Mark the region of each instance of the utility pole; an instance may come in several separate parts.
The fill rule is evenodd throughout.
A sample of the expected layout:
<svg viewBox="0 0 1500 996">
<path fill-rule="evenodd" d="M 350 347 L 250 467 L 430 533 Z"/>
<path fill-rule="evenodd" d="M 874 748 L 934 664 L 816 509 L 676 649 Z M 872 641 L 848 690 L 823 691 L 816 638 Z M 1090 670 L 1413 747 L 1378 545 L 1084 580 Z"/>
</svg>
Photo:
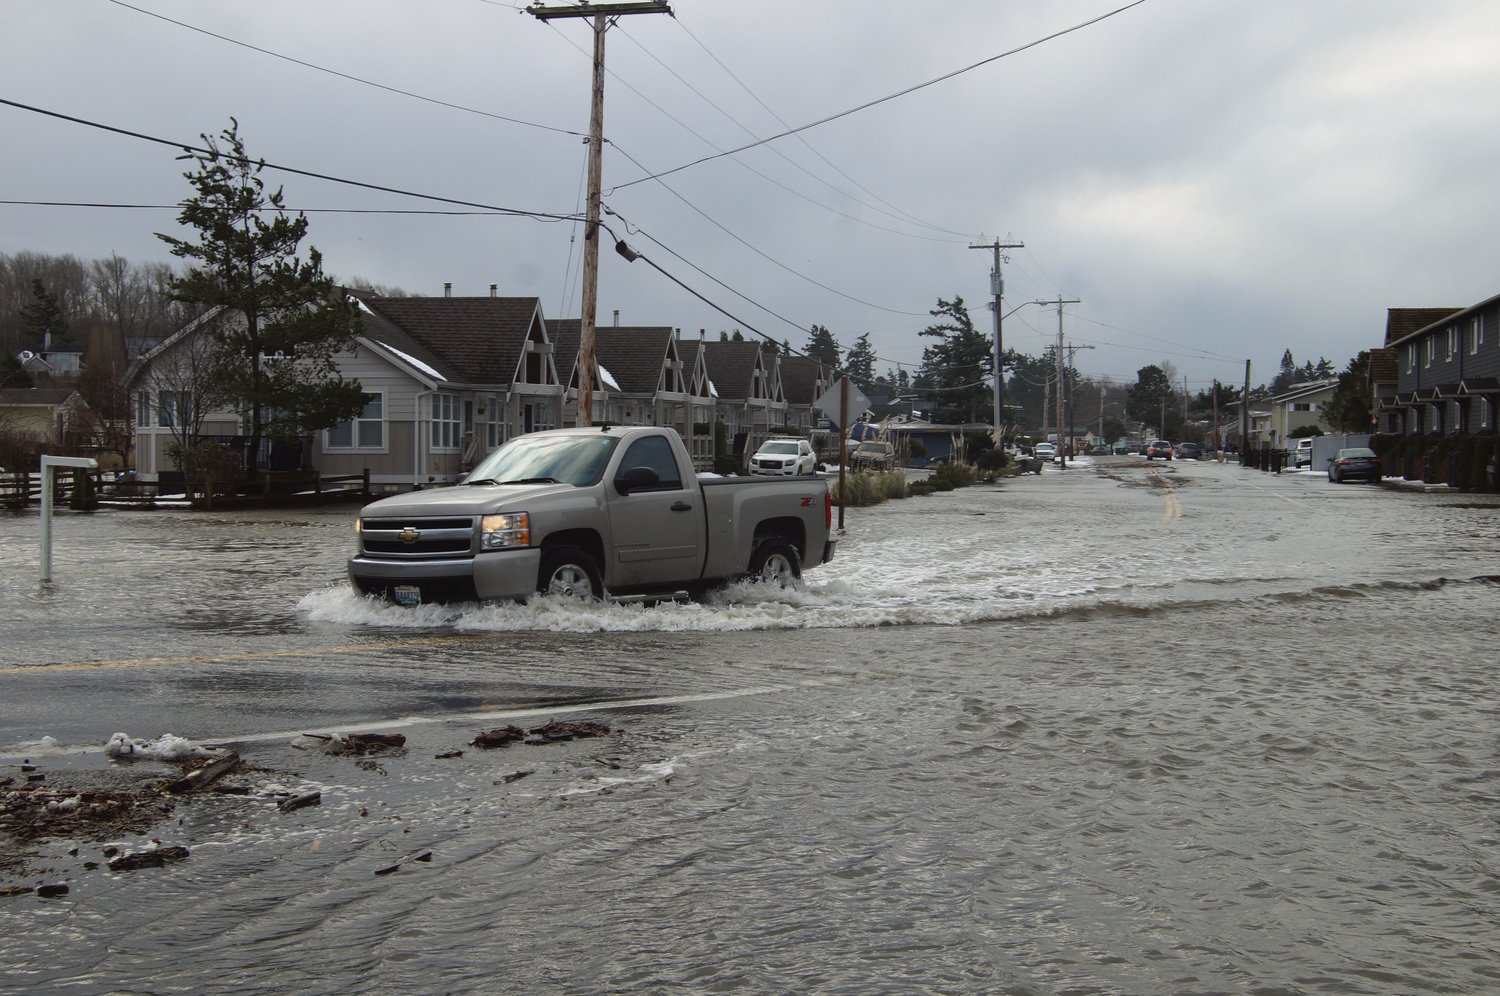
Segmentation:
<svg viewBox="0 0 1500 996">
<path fill-rule="evenodd" d="M 1063 305 L 1067 303 L 1082 303 L 1077 299 L 1064 300 L 1059 293 L 1055 303 L 1058 308 L 1058 327 L 1056 355 L 1056 364 L 1058 388 L 1056 406 L 1056 419 L 1060 465 L 1064 470 L 1067 466 L 1067 451 L 1062 438 L 1065 384 L 1063 315 Z"/>
<path fill-rule="evenodd" d="M 594 38 L 588 169 L 588 186 L 584 248 L 582 304 L 578 366 L 579 391 L 576 423 L 581 426 L 592 425 L 592 402 L 597 302 L 599 228 L 602 181 L 604 63 L 605 55 L 605 35 L 612 18 L 630 14 L 663 13 L 675 16 L 665 0 L 640 0 L 614 4 L 547 7 L 533 5 L 525 10 L 541 21 L 563 18 L 592 17 Z"/>
<path fill-rule="evenodd" d="M 1074 393 L 1070 385 L 1067 396 L 1067 408 L 1069 428 L 1069 439 L 1070 445 L 1075 436 L 1074 422 L 1075 404 Z M 1073 354 L 1080 349 L 1094 349 L 1094 345 L 1070 345 L 1065 347 L 1068 354 L 1068 369 L 1071 370 L 1073 365 Z M 1066 468 L 1066 462 L 1062 465 Z"/>
<path fill-rule="evenodd" d="M 1251 362 L 1248 358 L 1245 362 L 1245 376 L 1241 407 L 1241 433 L 1240 448 L 1241 464 L 1246 466 L 1248 459 L 1247 451 L 1249 440 L 1250 410 L 1249 411 L 1250 401 Z"/>
<path fill-rule="evenodd" d="M 994 401 L 993 424 L 997 448 L 1003 446 L 1003 420 L 1002 320 L 1003 277 L 1001 271 L 1002 249 L 1025 247 L 1023 242 L 1001 242 L 998 238 L 991 244 L 970 245 L 971 249 L 987 249 L 993 251 L 993 265 L 991 275 L 991 286 L 993 298 L 993 353 Z"/>
</svg>

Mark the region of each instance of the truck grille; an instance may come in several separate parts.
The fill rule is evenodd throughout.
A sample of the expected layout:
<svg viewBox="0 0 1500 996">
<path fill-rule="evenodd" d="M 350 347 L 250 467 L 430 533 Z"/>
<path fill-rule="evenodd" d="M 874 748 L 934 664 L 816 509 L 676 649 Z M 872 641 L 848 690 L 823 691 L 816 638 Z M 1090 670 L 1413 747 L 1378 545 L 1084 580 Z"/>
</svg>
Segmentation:
<svg viewBox="0 0 1500 996">
<path fill-rule="evenodd" d="M 475 542 L 476 522 L 473 516 L 453 516 L 449 517 L 387 518 L 364 518 L 361 522 L 361 541 L 364 552 L 388 557 L 417 559 L 471 553 Z"/>
</svg>

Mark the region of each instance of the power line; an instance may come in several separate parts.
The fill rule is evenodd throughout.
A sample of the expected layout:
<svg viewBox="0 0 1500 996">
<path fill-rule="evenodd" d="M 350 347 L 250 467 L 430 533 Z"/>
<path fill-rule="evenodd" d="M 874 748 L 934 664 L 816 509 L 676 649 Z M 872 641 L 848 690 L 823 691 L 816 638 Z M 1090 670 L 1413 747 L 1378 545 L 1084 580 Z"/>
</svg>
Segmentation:
<svg viewBox="0 0 1500 996">
<path fill-rule="evenodd" d="M 425 102 L 514 124 L 576 137 L 585 137 L 585 133 L 523 120 L 427 96 L 335 70 L 236 39 L 118 0 L 105 0 L 115 5 L 227 43 L 346 80 Z"/>
<path fill-rule="evenodd" d="M 285 206 L 281 208 L 265 207 L 252 209 L 264 213 L 307 213 L 445 216 L 506 217 L 514 217 L 511 213 L 499 210 L 473 210 L 399 209 L 327 208 Z M 8 199 L 0 199 L 0 205 L 92 208 L 103 209 L 181 210 L 183 204 L 156 204 Z M 570 220 L 566 219 L 546 219 L 551 220 Z"/>
<path fill-rule="evenodd" d="M 701 158 L 666 171 L 642 177 L 611 188 L 611 193 L 648 180 L 663 177 L 710 161 L 739 153 L 840 119 L 904 96 L 971 71 L 1001 59 L 1006 58 L 1110 18 L 1146 1 L 1134 0 L 1124 6 L 1099 16 L 927 81 L 808 123 L 718 154 Z"/>
<path fill-rule="evenodd" d="M 190 154 L 207 154 L 227 161 L 248 164 L 315 179 L 386 193 L 466 207 L 477 208 L 505 215 L 555 221 L 576 220 L 576 215 L 523 210 L 417 192 L 330 175 L 260 160 L 238 157 L 212 149 L 153 136 L 26 104 L 0 97 L 0 104 L 109 132 L 185 151 Z"/>
</svg>

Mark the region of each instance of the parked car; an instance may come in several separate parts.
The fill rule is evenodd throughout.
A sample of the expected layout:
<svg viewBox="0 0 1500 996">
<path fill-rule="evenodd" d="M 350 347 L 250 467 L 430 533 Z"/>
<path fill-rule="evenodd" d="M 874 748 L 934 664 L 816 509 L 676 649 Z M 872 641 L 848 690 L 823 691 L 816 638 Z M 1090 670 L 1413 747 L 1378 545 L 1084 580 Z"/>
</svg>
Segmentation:
<svg viewBox="0 0 1500 996">
<path fill-rule="evenodd" d="M 1148 460 L 1160 458 L 1170 461 L 1173 459 L 1173 448 L 1171 442 L 1164 440 L 1154 440 L 1146 447 L 1146 455 Z"/>
<path fill-rule="evenodd" d="M 895 457 L 892 445 L 886 442 L 866 440 L 860 443 L 855 449 L 851 457 L 850 464 L 853 470 L 888 470 L 894 467 Z"/>
<path fill-rule="evenodd" d="M 1340 483 L 1353 479 L 1375 482 L 1380 481 L 1382 474 L 1381 460 L 1371 448 L 1358 447 L 1339 449 L 1334 457 L 1329 460 L 1329 480 L 1333 483 Z"/>
<path fill-rule="evenodd" d="M 1055 461 L 1057 452 L 1055 444 L 1044 442 L 1036 444 L 1033 448 L 1033 456 L 1044 463 L 1050 463 Z"/>
<path fill-rule="evenodd" d="M 816 456 L 808 440 L 792 438 L 768 439 L 752 456 L 749 461 L 750 474 L 780 476 L 810 474 L 815 471 Z"/>
<path fill-rule="evenodd" d="M 1106 456 L 1111 455 L 1111 448 L 1105 445 L 1095 445 L 1089 449 L 1089 456 Z"/>
<path fill-rule="evenodd" d="M 1199 444 L 1191 442 L 1180 442 L 1175 449 L 1175 456 L 1179 459 L 1190 459 L 1197 460 L 1201 458 L 1202 452 Z"/>
<path fill-rule="evenodd" d="M 1314 437 L 1303 437 L 1296 440 L 1293 459 L 1294 467 L 1311 466 Z"/>
</svg>

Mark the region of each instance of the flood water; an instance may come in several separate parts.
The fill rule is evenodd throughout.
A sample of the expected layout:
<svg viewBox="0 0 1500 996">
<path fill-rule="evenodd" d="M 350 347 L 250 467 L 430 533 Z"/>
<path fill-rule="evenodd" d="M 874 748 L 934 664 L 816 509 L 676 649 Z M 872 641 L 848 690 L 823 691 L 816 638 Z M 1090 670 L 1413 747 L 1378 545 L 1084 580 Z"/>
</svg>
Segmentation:
<svg viewBox="0 0 1500 996">
<path fill-rule="evenodd" d="M 394 607 L 357 599 L 342 581 L 354 510 L 239 513 L 115 510 L 57 517 L 52 586 L 38 585 L 36 511 L 0 518 L 0 777 L 26 757 L 51 768 L 114 770 L 99 749 L 114 731 L 231 745 L 260 770 L 255 794 L 184 802 L 154 836 L 193 851 L 183 862 L 124 874 L 80 868 L 99 842 L 43 843 L 25 883 L 67 881 L 65 898 L 0 897 L 0 991 L 13 992 L 1475 993 L 1500 992 L 1500 714 L 1494 652 L 1500 603 L 1500 503 L 1492 497 L 1416 493 L 1199 463 L 1120 459 L 850 512 L 837 557 L 792 594 L 735 587 L 707 604 Z M 559 719 L 602 721 L 614 731 L 604 738 L 480 751 L 467 743 L 482 729 Z M 361 766 L 299 733 L 404 732 L 408 751 Z M 322 790 L 321 806 L 279 813 L 269 790 Z"/>
</svg>

